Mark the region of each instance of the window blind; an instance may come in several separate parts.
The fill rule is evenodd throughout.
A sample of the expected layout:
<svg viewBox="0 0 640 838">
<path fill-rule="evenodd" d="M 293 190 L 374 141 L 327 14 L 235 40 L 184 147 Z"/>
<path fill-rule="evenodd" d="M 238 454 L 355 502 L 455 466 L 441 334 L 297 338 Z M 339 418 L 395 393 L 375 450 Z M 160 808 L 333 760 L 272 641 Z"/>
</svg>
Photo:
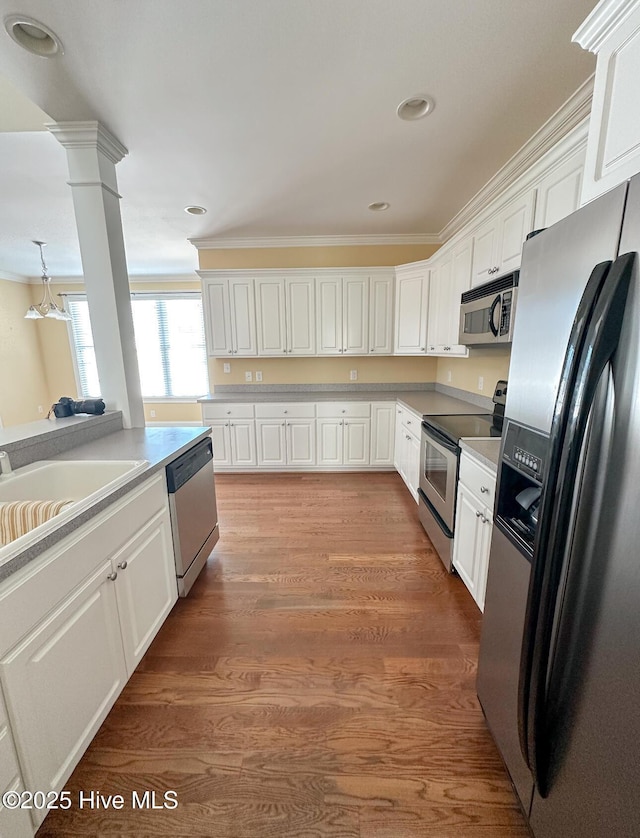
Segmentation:
<svg viewBox="0 0 640 838">
<path fill-rule="evenodd" d="M 195 398 L 208 392 L 208 374 L 201 299 L 199 295 L 144 294 L 132 298 L 132 311 L 142 394 L 144 398 Z M 71 315 L 71 329 L 81 397 L 93 397 L 101 395 L 87 300 L 79 296 L 68 299 L 68 309 Z"/>
</svg>

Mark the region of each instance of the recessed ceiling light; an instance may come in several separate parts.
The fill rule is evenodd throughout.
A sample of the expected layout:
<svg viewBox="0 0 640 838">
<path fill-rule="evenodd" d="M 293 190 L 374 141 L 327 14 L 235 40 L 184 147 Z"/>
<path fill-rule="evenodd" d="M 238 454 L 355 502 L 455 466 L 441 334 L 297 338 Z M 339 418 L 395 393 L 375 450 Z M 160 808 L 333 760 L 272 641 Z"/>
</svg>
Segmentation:
<svg viewBox="0 0 640 838">
<path fill-rule="evenodd" d="M 15 14 L 5 17 L 4 22 L 5 29 L 12 39 L 26 50 L 38 56 L 48 58 L 64 54 L 64 50 L 61 41 L 53 31 L 35 19 L 19 14 Z"/>
<path fill-rule="evenodd" d="M 435 107 L 435 102 L 430 96 L 415 96 L 407 99 L 400 103 L 397 109 L 397 115 L 404 120 L 411 121 L 423 118 L 432 112 Z"/>
<path fill-rule="evenodd" d="M 184 207 L 184 211 L 190 214 L 195 215 L 202 215 L 206 214 L 207 210 L 206 208 L 199 206 L 194 205 L 190 206 Z"/>
<path fill-rule="evenodd" d="M 380 201 L 378 202 L 374 202 L 368 205 L 368 209 L 375 212 L 379 212 L 388 210 L 390 208 L 390 204 L 388 202 Z"/>
</svg>

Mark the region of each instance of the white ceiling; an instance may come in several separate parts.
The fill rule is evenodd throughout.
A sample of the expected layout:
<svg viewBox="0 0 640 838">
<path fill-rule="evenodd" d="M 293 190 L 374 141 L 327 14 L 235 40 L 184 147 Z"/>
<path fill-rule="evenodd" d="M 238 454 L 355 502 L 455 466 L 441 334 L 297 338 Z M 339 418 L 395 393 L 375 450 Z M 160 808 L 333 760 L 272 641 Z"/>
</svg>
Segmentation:
<svg viewBox="0 0 640 838">
<path fill-rule="evenodd" d="M 227 237 L 392 234 L 435 234 L 594 71 L 595 59 L 569 40 L 596 2 L 591 0 L 202 0 L 0 0 L 0 17 L 20 11 L 41 21 L 61 37 L 65 55 L 48 60 L 27 54 L 0 28 L 0 73 L 55 121 L 99 119 L 130 151 L 117 169 L 130 274 L 184 274 L 197 267 L 197 254 L 187 237 Z M 81 268 L 64 151 L 48 132 L 19 133 L 0 133 L 0 270 L 37 276 L 37 252 L 29 240 L 40 237 L 48 241 L 47 259 L 52 275 L 79 275 Z M 398 120 L 394 111 L 403 98 L 428 92 L 437 101 L 433 115 L 414 123 Z M 182 211 L 190 203 L 208 207 L 208 215 L 193 218 Z M 389 201 L 391 210 L 377 214 L 366 210 L 372 201 Z"/>
</svg>

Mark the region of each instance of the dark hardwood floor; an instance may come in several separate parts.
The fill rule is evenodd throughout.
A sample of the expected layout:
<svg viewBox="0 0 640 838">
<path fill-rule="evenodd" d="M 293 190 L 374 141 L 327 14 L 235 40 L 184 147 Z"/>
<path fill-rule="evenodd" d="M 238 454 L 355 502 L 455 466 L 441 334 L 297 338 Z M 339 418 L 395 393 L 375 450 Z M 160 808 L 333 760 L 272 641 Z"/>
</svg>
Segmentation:
<svg viewBox="0 0 640 838">
<path fill-rule="evenodd" d="M 423 838 L 524 838 L 529 835 L 499 756 L 486 727 L 474 690 L 481 615 L 460 579 L 448 576 L 419 524 L 416 506 L 397 474 L 333 474 L 219 475 L 217 483 L 222 538 L 188 599 L 179 601 L 66 786 L 76 795 L 79 789 L 125 795 L 124 810 L 73 809 L 49 814 L 37 838 L 93 836 L 256 838 Z M 155 790 L 157 806 L 166 790 L 177 791 L 177 809 L 131 809 L 131 791 Z"/>
</svg>

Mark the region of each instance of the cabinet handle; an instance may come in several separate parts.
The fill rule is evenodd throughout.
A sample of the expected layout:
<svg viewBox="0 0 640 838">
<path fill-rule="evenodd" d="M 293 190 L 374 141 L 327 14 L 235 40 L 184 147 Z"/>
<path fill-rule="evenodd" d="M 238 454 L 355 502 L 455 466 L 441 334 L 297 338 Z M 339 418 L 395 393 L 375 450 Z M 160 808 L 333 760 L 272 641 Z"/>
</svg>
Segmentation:
<svg viewBox="0 0 640 838">
<path fill-rule="evenodd" d="M 489 493 L 489 489 L 487 487 L 483 486 L 481 486 L 481 493 Z"/>
<path fill-rule="evenodd" d="M 125 570 L 127 568 L 128 564 L 127 560 L 125 560 L 121 562 L 116 566 L 121 570 Z"/>
<path fill-rule="evenodd" d="M 115 581 L 117 578 L 117 572 L 113 571 L 111 573 L 107 575 L 107 580 L 111 581 Z"/>
</svg>

